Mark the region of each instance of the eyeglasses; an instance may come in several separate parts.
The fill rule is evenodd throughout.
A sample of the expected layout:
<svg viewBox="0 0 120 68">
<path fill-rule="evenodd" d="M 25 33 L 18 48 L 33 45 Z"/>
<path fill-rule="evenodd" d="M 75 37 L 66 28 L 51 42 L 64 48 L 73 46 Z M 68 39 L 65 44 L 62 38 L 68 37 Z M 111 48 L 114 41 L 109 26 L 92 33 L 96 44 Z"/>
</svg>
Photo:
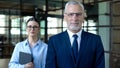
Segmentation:
<svg viewBox="0 0 120 68">
<path fill-rule="evenodd" d="M 27 28 L 32 29 L 32 28 L 35 29 L 39 28 L 39 26 L 27 26 Z"/>
<path fill-rule="evenodd" d="M 80 17 L 83 16 L 83 13 L 64 13 L 66 14 L 70 17 L 73 17 L 75 14 L 76 17 Z"/>
</svg>

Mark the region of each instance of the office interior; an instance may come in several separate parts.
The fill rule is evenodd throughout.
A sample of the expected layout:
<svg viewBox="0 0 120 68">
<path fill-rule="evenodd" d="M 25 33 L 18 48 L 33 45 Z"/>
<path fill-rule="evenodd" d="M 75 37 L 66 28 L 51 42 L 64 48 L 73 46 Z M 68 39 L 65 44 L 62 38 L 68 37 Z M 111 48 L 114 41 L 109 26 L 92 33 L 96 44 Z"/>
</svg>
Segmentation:
<svg viewBox="0 0 120 68">
<path fill-rule="evenodd" d="M 29 17 L 34 16 L 40 21 L 40 31 L 39 35 L 40 39 L 47 43 L 47 42 L 49 39 L 49 37 L 58 33 L 62 32 L 66 30 L 66 23 L 63 18 L 64 10 L 64 6 L 67 1 L 70 1 L 68 0 L 0 0 L 0 68 L 8 68 L 8 63 L 12 54 L 15 44 L 26 39 L 27 35 L 26 30 L 26 22 Z M 86 13 L 86 17 L 84 22 L 83 25 L 83 30 L 96 34 L 100 35 L 102 40 L 105 51 L 105 68 L 120 68 L 120 12 L 119 8 L 120 4 L 120 0 L 76 0 L 81 2 L 84 4 Z"/>
</svg>

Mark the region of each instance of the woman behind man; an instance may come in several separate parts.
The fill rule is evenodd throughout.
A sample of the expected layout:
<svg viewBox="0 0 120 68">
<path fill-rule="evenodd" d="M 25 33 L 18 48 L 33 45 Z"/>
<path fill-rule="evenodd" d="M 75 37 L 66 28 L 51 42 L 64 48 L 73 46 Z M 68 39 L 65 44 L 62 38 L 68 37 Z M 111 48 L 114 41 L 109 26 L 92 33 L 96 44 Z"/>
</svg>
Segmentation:
<svg viewBox="0 0 120 68">
<path fill-rule="evenodd" d="M 21 42 L 17 43 L 14 49 L 11 59 L 9 63 L 9 68 L 44 68 L 45 66 L 46 55 L 47 51 L 47 46 L 48 48 L 47 44 L 46 44 L 39 39 L 39 34 L 38 36 L 40 29 L 39 21 L 33 17 L 29 19 L 26 24 L 26 30 L 28 34 L 28 35 L 27 39 Z M 31 54 L 33 61 L 29 62 L 25 64 L 21 64 L 19 63 L 20 61 L 19 62 L 20 56 L 20 52 L 22 52 L 26 53 Z M 25 58 L 23 59 L 25 59 L 29 58 L 27 57 Z"/>
</svg>

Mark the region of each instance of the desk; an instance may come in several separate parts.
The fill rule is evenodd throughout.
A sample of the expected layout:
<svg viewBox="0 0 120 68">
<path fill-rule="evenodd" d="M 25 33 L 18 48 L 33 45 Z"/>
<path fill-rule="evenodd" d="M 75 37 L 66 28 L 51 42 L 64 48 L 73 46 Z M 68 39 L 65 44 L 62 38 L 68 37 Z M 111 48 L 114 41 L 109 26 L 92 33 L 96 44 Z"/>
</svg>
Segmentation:
<svg viewBox="0 0 120 68">
<path fill-rule="evenodd" d="M 12 54 L 14 47 L 13 45 L 0 45 L 0 58 L 10 58 Z"/>
<path fill-rule="evenodd" d="M 6 58 L 4 59 L 0 59 L 0 68 L 8 68 L 8 64 L 10 60 L 11 59 Z"/>
</svg>

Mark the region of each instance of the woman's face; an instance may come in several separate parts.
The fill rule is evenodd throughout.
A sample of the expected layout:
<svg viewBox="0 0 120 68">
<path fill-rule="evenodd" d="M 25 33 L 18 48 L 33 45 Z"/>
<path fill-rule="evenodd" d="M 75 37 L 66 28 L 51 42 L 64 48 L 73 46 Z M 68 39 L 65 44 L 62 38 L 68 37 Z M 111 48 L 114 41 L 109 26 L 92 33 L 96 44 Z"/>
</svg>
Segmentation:
<svg viewBox="0 0 120 68">
<path fill-rule="evenodd" d="M 30 21 L 27 23 L 26 30 L 27 32 L 29 37 L 33 37 L 38 36 L 38 34 L 40 29 L 39 24 L 35 21 Z"/>
</svg>

